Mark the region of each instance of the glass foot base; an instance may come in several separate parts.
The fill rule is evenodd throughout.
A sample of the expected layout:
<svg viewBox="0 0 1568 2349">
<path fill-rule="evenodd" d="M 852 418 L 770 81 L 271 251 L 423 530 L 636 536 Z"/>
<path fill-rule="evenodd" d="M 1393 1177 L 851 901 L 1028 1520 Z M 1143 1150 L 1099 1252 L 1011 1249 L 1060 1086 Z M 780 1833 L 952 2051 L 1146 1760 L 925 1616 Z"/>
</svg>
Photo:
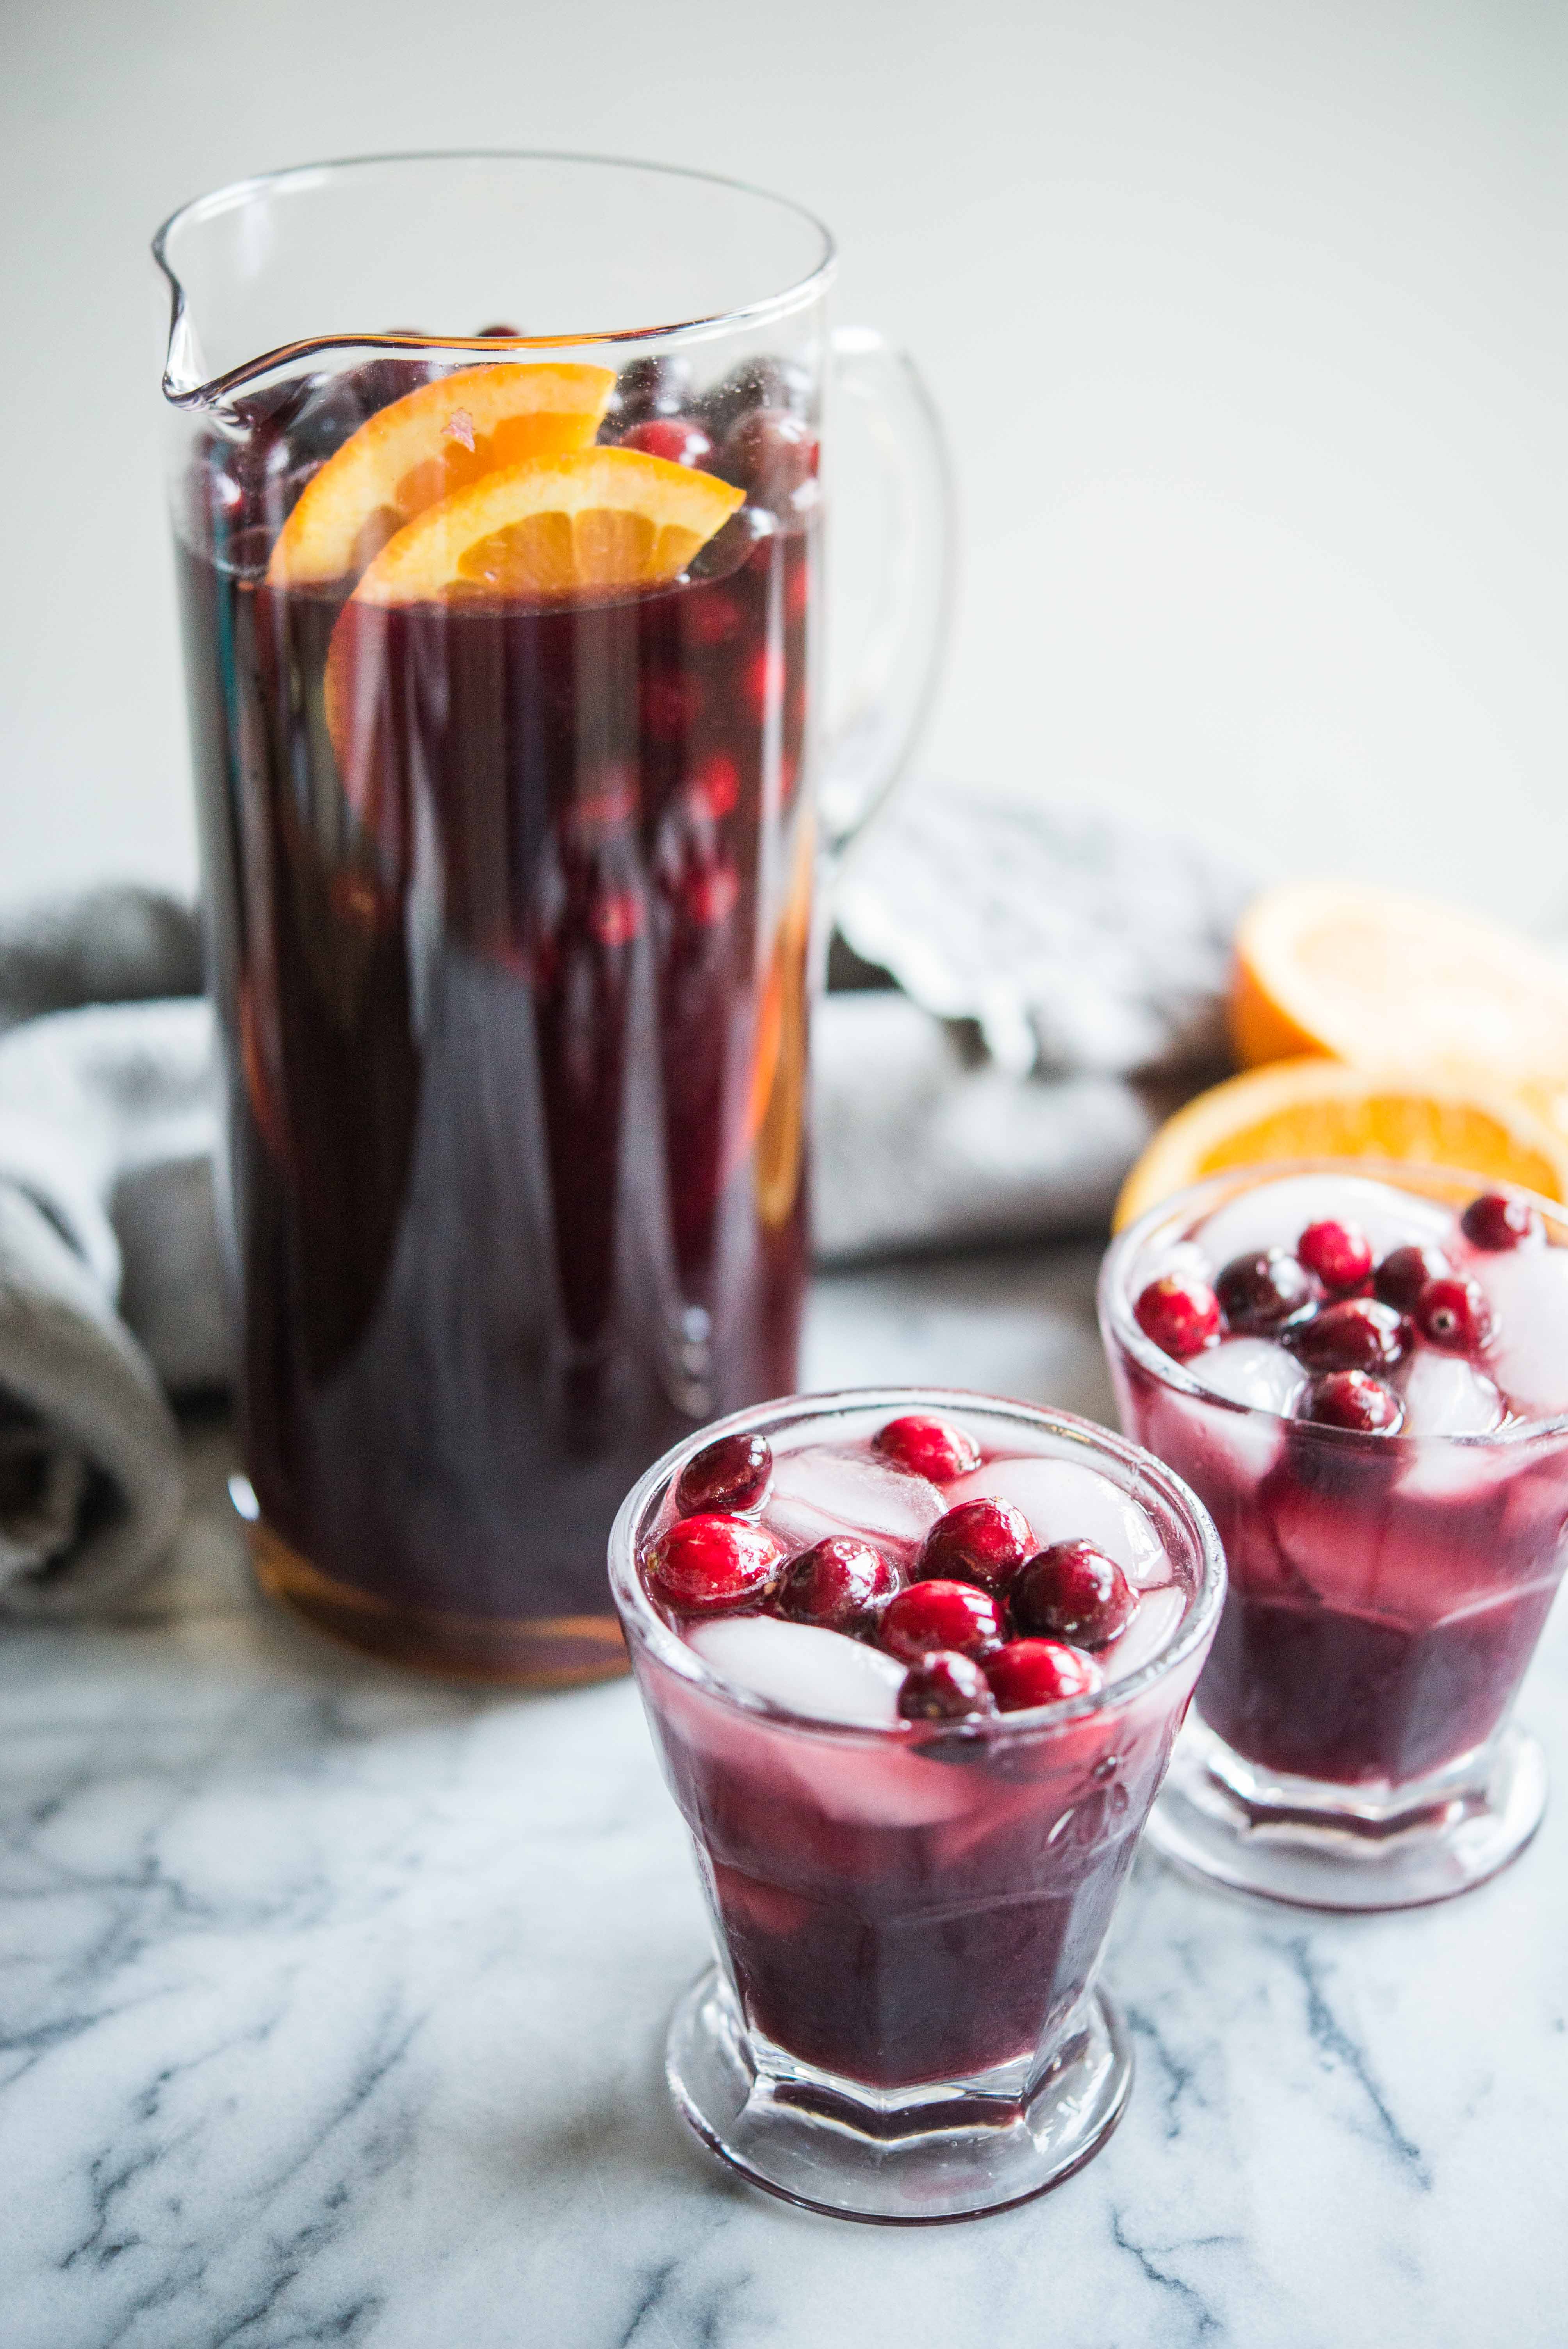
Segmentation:
<svg viewBox="0 0 1568 2349">
<path fill-rule="evenodd" d="M 1490 1878 L 1522 1851 L 1542 1817 L 1548 1787 L 1544 1756 L 1537 1739 L 1511 1723 L 1485 1753 L 1416 1785 L 1394 1789 L 1329 1785 L 1261 1770 L 1234 1753 L 1193 1714 L 1179 1739 L 1169 1775 L 1146 1829 L 1149 1842 L 1162 1857 L 1191 1876 L 1287 1903 L 1340 1911 L 1374 1911 L 1424 1905 L 1454 1897 Z"/>
<path fill-rule="evenodd" d="M 666 2044 L 666 2076 L 676 2108 L 703 2143 L 754 2184 L 805 2209 L 873 2223 L 914 2225 L 959 2220 L 1009 2208 L 1059 2183 L 1092 2158 L 1119 2121 L 1130 2092 L 1133 2064 L 1130 2041 L 1117 2007 L 1100 1989 L 1090 1992 L 1044 2077 L 1025 2094 L 998 2095 L 985 2081 L 885 2093 L 792 2064 L 771 2049 L 767 2070 L 759 2067 L 727 1984 L 716 1966 L 702 1975 L 674 2010 Z"/>
<path fill-rule="evenodd" d="M 380 1599 L 320 1572 L 258 1518 L 249 1527 L 253 1571 L 267 1595 L 340 1642 L 400 1667 L 444 1679 L 506 1686 L 558 1687 L 591 1682 L 624 1673 L 630 1668 L 618 1622 L 614 1614 L 526 1619 L 468 1616 Z"/>
</svg>

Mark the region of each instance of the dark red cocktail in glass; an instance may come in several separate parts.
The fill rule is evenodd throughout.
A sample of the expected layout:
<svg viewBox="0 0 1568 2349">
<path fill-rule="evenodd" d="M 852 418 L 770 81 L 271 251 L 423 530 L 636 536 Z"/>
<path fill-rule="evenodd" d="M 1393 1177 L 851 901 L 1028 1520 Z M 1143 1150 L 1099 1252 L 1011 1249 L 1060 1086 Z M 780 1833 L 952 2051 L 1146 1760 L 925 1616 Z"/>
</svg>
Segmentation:
<svg viewBox="0 0 1568 2349">
<path fill-rule="evenodd" d="M 1545 1794 L 1540 1748 L 1507 1718 L 1562 1576 L 1568 1485 L 1568 1225 L 1543 1202 L 1420 1168 L 1361 1173 L 1327 1166 L 1226 1174 L 1150 1212 L 1113 1247 L 1101 1281 L 1102 1320 L 1125 1426 L 1192 1485 L 1218 1525 L 1231 1572 L 1227 1606 L 1153 1836 L 1181 1862 L 1243 1887 L 1338 1908 L 1380 1908 L 1443 1898 L 1495 1871 L 1533 1832 Z"/>
<path fill-rule="evenodd" d="M 719 1961 L 676 2010 L 667 2052 L 676 2103 L 702 2138 L 759 2184 L 841 2215 L 908 2220 L 975 2215 L 1042 2190 L 1089 2157 L 1120 2115 L 1131 2072 L 1115 2006 L 1095 1984 L 1107 1929 L 1218 1614 L 1223 1570 L 1212 1526 L 1184 1487 L 1130 1445 L 1069 1416 L 974 1396 L 892 1391 L 815 1397 L 741 1414 L 667 1455 L 630 1496 L 612 1539 L 612 1581 L 667 1779 L 692 1832 Z"/>
</svg>

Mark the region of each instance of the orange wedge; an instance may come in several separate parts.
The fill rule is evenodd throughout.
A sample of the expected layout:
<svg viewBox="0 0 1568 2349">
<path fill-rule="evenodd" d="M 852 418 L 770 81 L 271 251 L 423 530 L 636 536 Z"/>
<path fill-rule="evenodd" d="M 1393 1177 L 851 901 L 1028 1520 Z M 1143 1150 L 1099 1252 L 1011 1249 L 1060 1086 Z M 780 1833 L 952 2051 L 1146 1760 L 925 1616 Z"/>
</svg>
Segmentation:
<svg viewBox="0 0 1568 2349">
<path fill-rule="evenodd" d="M 1442 1166 L 1520 1184 L 1554 1200 L 1568 1199 L 1568 1143 L 1540 1118 L 1509 1096 L 1429 1075 L 1381 1073 L 1320 1058 L 1291 1060 L 1253 1071 L 1206 1091 L 1176 1112 L 1153 1137 L 1126 1180 L 1113 1218 L 1119 1229 L 1180 1189 L 1226 1168 L 1297 1159 L 1371 1159 Z"/>
<path fill-rule="evenodd" d="M 274 545 L 267 575 L 272 586 L 317 585 L 356 576 L 382 547 L 420 512 L 494 471 L 530 459 L 583 449 L 593 442 L 614 382 L 614 371 L 584 365 L 497 365 L 462 370 L 411 392 L 371 416 L 315 474 L 298 501 Z"/>
<path fill-rule="evenodd" d="M 534 597 L 636 587 L 675 578 L 744 501 L 744 492 L 706 472 L 620 447 L 594 447 L 562 455 L 531 460 L 492 472 L 421 513 L 382 549 L 360 580 L 354 600 L 382 605 L 442 599 L 456 590 Z"/>
<path fill-rule="evenodd" d="M 417 516 L 371 561 L 334 627 L 324 679 L 326 726 L 350 801 L 365 815 L 371 797 L 368 749 L 386 681 L 378 638 L 389 606 L 490 595 L 536 598 L 634 588 L 674 578 L 744 502 L 744 491 L 699 471 L 619 447 L 592 447 L 561 456 L 535 458 L 489 474 Z"/>
<path fill-rule="evenodd" d="M 1269 891 L 1246 911 L 1237 935 L 1231 1007 L 1232 1033 L 1239 1058 L 1248 1066 L 1309 1052 L 1367 1065 L 1430 1070 L 1451 1081 L 1479 1080 L 1485 1090 L 1516 1092 L 1568 1133 L 1568 968 L 1511 932 L 1455 909 L 1372 888 L 1304 883 Z"/>
</svg>

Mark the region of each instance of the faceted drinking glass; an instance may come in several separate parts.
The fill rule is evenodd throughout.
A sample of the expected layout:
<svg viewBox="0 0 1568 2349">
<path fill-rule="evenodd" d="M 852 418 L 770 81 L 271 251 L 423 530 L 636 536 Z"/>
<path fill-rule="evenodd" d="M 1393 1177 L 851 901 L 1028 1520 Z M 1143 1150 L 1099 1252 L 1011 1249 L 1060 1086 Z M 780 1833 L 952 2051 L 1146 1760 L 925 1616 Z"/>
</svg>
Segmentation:
<svg viewBox="0 0 1568 2349">
<path fill-rule="evenodd" d="M 895 1389 L 805 1397 L 737 1414 L 672 1449 L 634 1487 L 619 1514 L 610 1545 L 611 1581 L 665 1777 L 690 1830 L 712 1924 L 717 1960 L 676 2007 L 666 2044 L 667 2075 L 676 2106 L 701 2139 L 758 2185 L 836 2216 L 909 2223 L 980 2215 L 1041 2192 L 1088 2160 L 1120 2118 L 1131 2081 L 1126 2025 L 1098 1977 L 1105 1935 L 1219 1615 L 1225 1569 L 1203 1508 L 1169 1470 L 1123 1440 L 1068 1414 L 966 1393 Z M 1096 1472 L 1147 1512 L 1164 1565 L 1188 1603 L 1148 1655 L 1091 1693 L 1029 1710 L 955 1722 L 852 1726 L 797 1713 L 713 1671 L 649 1599 L 638 1561 L 668 1517 L 681 1468 L 711 1440 L 741 1431 L 765 1435 L 776 1459 L 801 1446 L 862 1444 L 890 1416 L 929 1412 L 962 1424 L 991 1459 L 1029 1455 Z"/>
<path fill-rule="evenodd" d="M 1140 1291 L 1200 1220 L 1264 1181 L 1364 1174 L 1456 1211 L 1491 1185 L 1445 1170 L 1339 1163 L 1233 1170 L 1163 1202 L 1119 1237 L 1106 1257 L 1099 1286 L 1100 1323 L 1125 1431 L 1171 1465 L 1200 1496 L 1218 1527 L 1230 1570 L 1225 1611 L 1150 1835 L 1159 1850 L 1193 1873 L 1278 1899 L 1332 1909 L 1372 1910 L 1438 1901 L 1483 1880 L 1520 1852 L 1540 1822 L 1547 1784 L 1540 1744 L 1509 1718 L 1568 1558 L 1568 1420 L 1560 1415 L 1482 1434 L 1364 1434 L 1255 1409 L 1210 1391 L 1142 1332 L 1132 1309 Z M 1552 1242 L 1568 1243 L 1564 1210 L 1534 1199 Z"/>
</svg>

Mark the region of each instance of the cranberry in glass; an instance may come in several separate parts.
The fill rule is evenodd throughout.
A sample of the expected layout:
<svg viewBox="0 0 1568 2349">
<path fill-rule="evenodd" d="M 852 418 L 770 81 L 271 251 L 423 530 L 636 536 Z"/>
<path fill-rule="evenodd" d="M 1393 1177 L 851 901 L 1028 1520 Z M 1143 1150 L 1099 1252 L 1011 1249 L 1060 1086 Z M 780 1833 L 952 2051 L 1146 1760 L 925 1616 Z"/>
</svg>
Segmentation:
<svg viewBox="0 0 1568 2349">
<path fill-rule="evenodd" d="M 852 1536 L 829 1537 L 789 1562 L 775 1600 L 779 1611 L 790 1619 L 851 1635 L 870 1628 L 882 1607 L 901 1588 L 901 1576 L 891 1562 L 867 1542 Z"/>
<path fill-rule="evenodd" d="M 1373 1299 L 1359 1299 L 1335 1302 L 1289 1331 L 1289 1343 L 1305 1367 L 1317 1374 L 1344 1370 L 1373 1371 L 1393 1366 L 1407 1350 L 1407 1332 L 1403 1317 L 1392 1308 Z"/>
<path fill-rule="evenodd" d="M 679 889 L 680 910 L 687 924 L 696 929 L 714 927 L 728 918 L 739 899 L 740 881 L 733 865 L 722 859 L 697 864 L 683 877 Z"/>
<path fill-rule="evenodd" d="M 1301 1234 L 1295 1252 L 1300 1263 L 1332 1292 L 1345 1296 L 1360 1288 L 1372 1272 L 1374 1259 L 1371 1243 L 1359 1227 L 1331 1218 L 1312 1222 Z"/>
<path fill-rule="evenodd" d="M 784 511 L 794 494 L 817 471 L 818 447 L 816 437 L 804 419 L 784 409 L 759 409 L 742 415 L 730 429 L 724 440 L 720 468 L 726 477 L 747 491 L 751 504 Z"/>
<path fill-rule="evenodd" d="M 705 1512 L 743 1512 L 758 1507 L 767 1493 L 772 1472 L 772 1451 L 767 1438 L 758 1433 L 737 1433 L 716 1439 L 688 1461 L 678 1477 L 674 1496 L 677 1512 L 684 1516 Z"/>
<path fill-rule="evenodd" d="M 939 1484 L 973 1472 L 981 1464 L 980 1450 L 969 1434 L 935 1417 L 910 1413 L 885 1423 L 873 1439 L 873 1447 L 899 1466 Z"/>
<path fill-rule="evenodd" d="M 737 1516 L 702 1513 L 679 1519 L 660 1537 L 649 1555 L 645 1574 L 654 1595 L 676 1612 L 686 1615 L 713 1615 L 762 1600 L 775 1587 L 784 1560 L 780 1546 L 767 1529 Z"/>
<path fill-rule="evenodd" d="M 1316 1380 L 1308 1393 L 1302 1416 L 1316 1423 L 1362 1433 L 1395 1433 L 1403 1420 L 1403 1407 L 1393 1392 L 1378 1380 L 1359 1370 L 1333 1371 Z"/>
<path fill-rule="evenodd" d="M 1466 1237 L 1477 1248 L 1492 1253 L 1512 1249 L 1527 1242 L 1536 1243 L 1544 1237 L 1544 1226 L 1539 1212 L 1529 1202 L 1497 1192 L 1480 1195 L 1466 1207 L 1460 1221 Z"/>
<path fill-rule="evenodd" d="M 745 666 L 740 679 L 743 699 L 757 722 L 764 721 L 781 696 L 785 680 L 786 666 L 783 655 L 777 646 L 761 646 Z"/>
<path fill-rule="evenodd" d="M 678 1614 L 728 1614 L 737 1607 L 749 1607 L 771 1593 L 784 1561 L 784 1552 L 768 1529 L 743 1517 L 680 1517 L 656 1540 L 648 1557 L 648 1588 Z"/>
<path fill-rule="evenodd" d="M 727 752 L 717 750 L 704 754 L 688 783 L 688 795 L 696 811 L 713 822 L 719 822 L 734 811 L 739 797 L 739 772 L 735 760 Z"/>
<path fill-rule="evenodd" d="M 1430 1280 L 1418 1296 L 1413 1314 L 1418 1326 L 1432 1344 L 1451 1353 L 1468 1354 L 1480 1350 L 1491 1333 L 1491 1316 L 1486 1295 L 1476 1282 L 1455 1276 Z"/>
<path fill-rule="evenodd" d="M 1276 1331 L 1315 1300 L 1310 1277 L 1297 1258 L 1280 1247 L 1237 1257 L 1225 1266 L 1215 1283 L 1214 1293 L 1229 1328 L 1234 1332 L 1264 1333 Z"/>
<path fill-rule="evenodd" d="M 1130 1622 L 1138 1606 L 1137 1596 L 1120 1567 L 1086 1540 L 1064 1540 L 1052 1545 L 1028 1560 L 1013 1583 L 1009 1596 L 1009 1611 L 1016 1630 L 1034 1637 L 1068 1641 L 1079 1648 L 1100 1649 L 1117 1639 Z"/>
<path fill-rule="evenodd" d="M 1220 1333 L 1221 1311 L 1214 1292 L 1202 1282 L 1168 1274 L 1149 1283 L 1139 1295 L 1133 1310 L 1140 1330 L 1166 1353 L 1179 1360 L 1189 1359 L 1213 1342 Z"/>
<path fill-rule="evenodd" d="M 717 586 L 708 586 L 704 594 L 691 601 L 686 616 L 687 636 L 697 648 L 709 651 L 735 640 L 746 623 L 738 604 Z"/>
<path fill-rule="evenodd" d="M 901 1717 L 912 1721 L 948 1721 L 995 1713 L 997 1708 L 991 1686 L 979 1664 L 960 1651 L 934 1651 L 910 1667 L 899 1695 L 898 1707 Z"/>
<path fill-rule="evenodd" d="M 635 424 L 623 435 L 620 446 L 687 467 L 701 467 L 713 451 L 713 442 L 701 426 L 679 417 L 655 417 Z"/>
<path fill-rule="evenodd" d="M 760 409 L 787 409 L 802 415 L 810 407 L 811 386 L 810 374 L 797 364 L 765 357 L 740 363 L 705 395 L 700 404 L 702 416 L 716 441 L 722 441 L 737 420 L 745 411 Z"/>
<path fill-rule="evenodd" d="M 1014 1712 L 1087 1694 L 1099 1686 L 1102 1676 L 1093 1661 L 1075 1648 L 1053 1640 L 1025 1638 L 1010 1641 L 985 1658 L 985 1671 L 1001 1712 Z"/>
<path fill-rule="evenodd" d="M 965 1501 L 947 1512 L 928 1532 L 914 1568 L 916 1579 L 940 1578 L 973 1582 L 994 1593 L 1002 1590 L 1034 1547 L 1034 1536 L 1018 1509 L 1003 1500 L 985 1497 Z"/>
<path fill-rule="evenodd" d="M 620 371 L 610 404 L 610 416 L 619 427 L 639 423 L 654 417 L 674 415 L 685 406 L 690 384 L 689 370 L 683 360 L 670 356 L 650 356 L 633 360 Z"/>
<path fill-rule="evenodd" d="M 1412 1244 L 1395 1249 L 1377 1265 L 1373 1279 L 1376 1298 L 1403 1313 L 1410 1313 L 1428 1281 L 1450 1276 L 1452 1268 L 1445 1257 L 1433 1247 Z"/>
<path fill-rule="evenodd" d="M 995 1600 L 972 1584 L 953 1580 L 928 1580 L 910 1585 L 896 1594 L 882 1616 L 877 1636 L 883 1649 L 911 1662 L 936 1650 L 954 1650 L 971 1657 L 983 1656 L 1002 1644 L 1002 1622 Z"/>
<path fill-rule="evenodd" d="M 673 670 L 653 672 L 644 677 L 639 701 L 642 724 L 649 735 L 661 744 L 683 745 L 694 730 L 701 709 L 702 688 L 699 678 L 688 674 Z"/>
</svg>

